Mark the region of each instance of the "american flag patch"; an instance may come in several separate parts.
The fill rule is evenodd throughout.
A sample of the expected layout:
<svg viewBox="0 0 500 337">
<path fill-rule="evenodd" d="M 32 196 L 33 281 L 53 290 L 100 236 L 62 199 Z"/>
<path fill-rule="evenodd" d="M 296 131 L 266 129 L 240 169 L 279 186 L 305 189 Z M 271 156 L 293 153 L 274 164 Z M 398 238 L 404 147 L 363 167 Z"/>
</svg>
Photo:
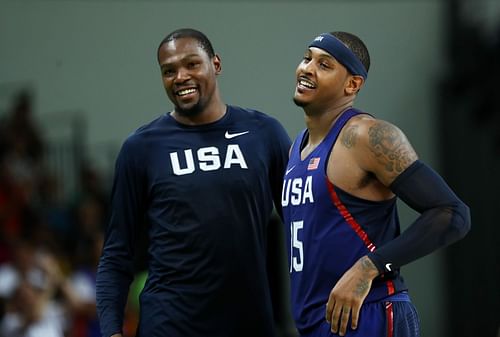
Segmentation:
<svg viewBox="0 0 500 337">
<path fill-rule="evenodd" d="M 313 170 L 317 169 L 320 161 L 320 158 L 318 157 L 313 157 L 315 158 L 311 158 L 308 165 L 307 170 Z"/>
</svg>

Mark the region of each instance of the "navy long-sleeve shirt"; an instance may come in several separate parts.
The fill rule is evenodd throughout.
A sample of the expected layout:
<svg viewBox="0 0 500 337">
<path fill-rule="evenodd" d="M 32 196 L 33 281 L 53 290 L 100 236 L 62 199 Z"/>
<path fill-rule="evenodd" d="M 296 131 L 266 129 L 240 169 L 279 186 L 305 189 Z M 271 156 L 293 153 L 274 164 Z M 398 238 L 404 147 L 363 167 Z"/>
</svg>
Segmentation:
<svg viewBox="0 0 500 337">
<path fill-rule="evenodd" d="M 140 298 L 141 311 L 138 336 L 186 336 L 195 337 L 274 336 L 272 306 L 266 269 L 267 229 L 274 203 L 278 206 L 280 202 L 283 172 L 287 162 L 290 140 L 284 129 L 275 119 L 257 111 L 228 106 L 225 116 L 214 123 L 198 126 L 189 126 L 178 123 L 168 113 L 140 128 L 126 139 L 117 158 L 112 194 L 112 211 L 97 275 L 97 306 L 103 337 L 122 331 L 123 313 L 134 271 L 132 263 L 139 231 L 147 231 L 149 239 L 148 279 Z"/>
</svg>

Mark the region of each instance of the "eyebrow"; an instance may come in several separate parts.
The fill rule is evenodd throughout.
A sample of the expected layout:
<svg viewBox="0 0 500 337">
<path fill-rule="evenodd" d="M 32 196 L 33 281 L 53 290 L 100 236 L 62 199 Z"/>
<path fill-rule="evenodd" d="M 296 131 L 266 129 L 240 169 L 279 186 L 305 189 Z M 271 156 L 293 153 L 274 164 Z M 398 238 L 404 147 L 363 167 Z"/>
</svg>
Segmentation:
<svg viewBox="0 0 500 337">
<path fill-rule="evenodd" d="M 311 48 L 308 48 L 306 52 L 308 52 L 312 54 L 315 53 L 320 55 L 317 56 L 322 57 L 326 57 L 333 60 L 336 60 L 334 56 L 333 56 L 329 53 L 317 47 L 311 47 L 317 49 L 317 51 L 312 52 Z"/>
<path fill-rule="evenodd" d="M 184 60 L 191 58 L 201 58 L 200 54 L 192 53 L 187 55 L 178 61 L 181 62 Z M 164 63 L 160 64 L 161 69 L 162 68 L 168 66 L 169 66 L 176 63 L 177 62 L 172 62 L 174 63 Z"/>
</svg>

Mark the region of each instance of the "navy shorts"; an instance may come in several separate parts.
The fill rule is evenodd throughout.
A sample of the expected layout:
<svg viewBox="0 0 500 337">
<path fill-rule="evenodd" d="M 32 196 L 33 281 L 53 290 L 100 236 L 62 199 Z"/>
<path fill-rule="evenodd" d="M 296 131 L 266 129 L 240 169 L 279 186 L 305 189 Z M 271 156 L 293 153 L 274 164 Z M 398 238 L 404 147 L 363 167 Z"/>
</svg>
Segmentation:
<svg viewBox="0 0 500 337">
<path fill-rule="evenodd" d="M 381 301 L 368 303 L 363 304 L 359 315 L 358 326 L 357 330 L 352 330 L 349 323 L 345 337 L 419 337 L 419 321 L 417 312 L 408 295 L 406 292 L 393 295 Z M 301 337 L 327 337 L 338 336 L 338 334 L 333 334 L 330 329 L 330 324 L 326 322 L 312 331 L 305 334 L 301 334 Z"/>
</svg>

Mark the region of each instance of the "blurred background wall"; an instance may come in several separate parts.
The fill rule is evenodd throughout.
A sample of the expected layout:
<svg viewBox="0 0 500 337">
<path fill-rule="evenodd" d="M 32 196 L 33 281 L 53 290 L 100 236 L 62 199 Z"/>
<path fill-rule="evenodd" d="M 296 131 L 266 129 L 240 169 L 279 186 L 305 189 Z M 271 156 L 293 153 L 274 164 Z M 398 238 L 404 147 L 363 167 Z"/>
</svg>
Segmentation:
<svg viewBox="0 0 500 337">
<path fill-rule="evenodd" d="M 422 337 L 496 336 L 500 323 L 499 300 L 499 223 L 496 215 L 500 150 L 500 109 L 497 80 L 500 70 L 500 3 L 496 0 L 460 1 L 456 0 L 258 1 L 235 0 L 231 1 L 64 0 L 12 1 L 0 0 L 0 117 L 7 118 L 15 99 L 22 90 L 29 94 L 34 119 L 46 143 L 46 163 L 60 180 L 63 197 L 72 196 L 83 188 L 79 173 L 82 166 L 91 167 L 102 175 L 102 188 L 109 189 L 116 153 L 125 137 L 139 126 L 170 110 L 171 106 L 163 90 L 156 58 L 156 49 L 162 38 L 172 30 L 183 27 L 196 28 L 206 33 L 222 59 L 223 72 L 219 79 L 223 97 L 227 103 L 257 108 L 277 117 L 293 137 L 303 128 L 303 112 L 291 102 L 294 85 L 294 71 L 309 41 L 318 33 L 339 30 L 355 33 L 365 41 L 371 53 L 372 64 L 368 80 L 357 101 L 357 107 L 399 126 L 407 135 L 420 157 L 438 170 L 462 198 L 472 206 L 473 230 L 464 241 L 402 268 L 422 321 Z M 402 224 L 409 224 L 416 214 L 401 204 Z"/>
</svg>

